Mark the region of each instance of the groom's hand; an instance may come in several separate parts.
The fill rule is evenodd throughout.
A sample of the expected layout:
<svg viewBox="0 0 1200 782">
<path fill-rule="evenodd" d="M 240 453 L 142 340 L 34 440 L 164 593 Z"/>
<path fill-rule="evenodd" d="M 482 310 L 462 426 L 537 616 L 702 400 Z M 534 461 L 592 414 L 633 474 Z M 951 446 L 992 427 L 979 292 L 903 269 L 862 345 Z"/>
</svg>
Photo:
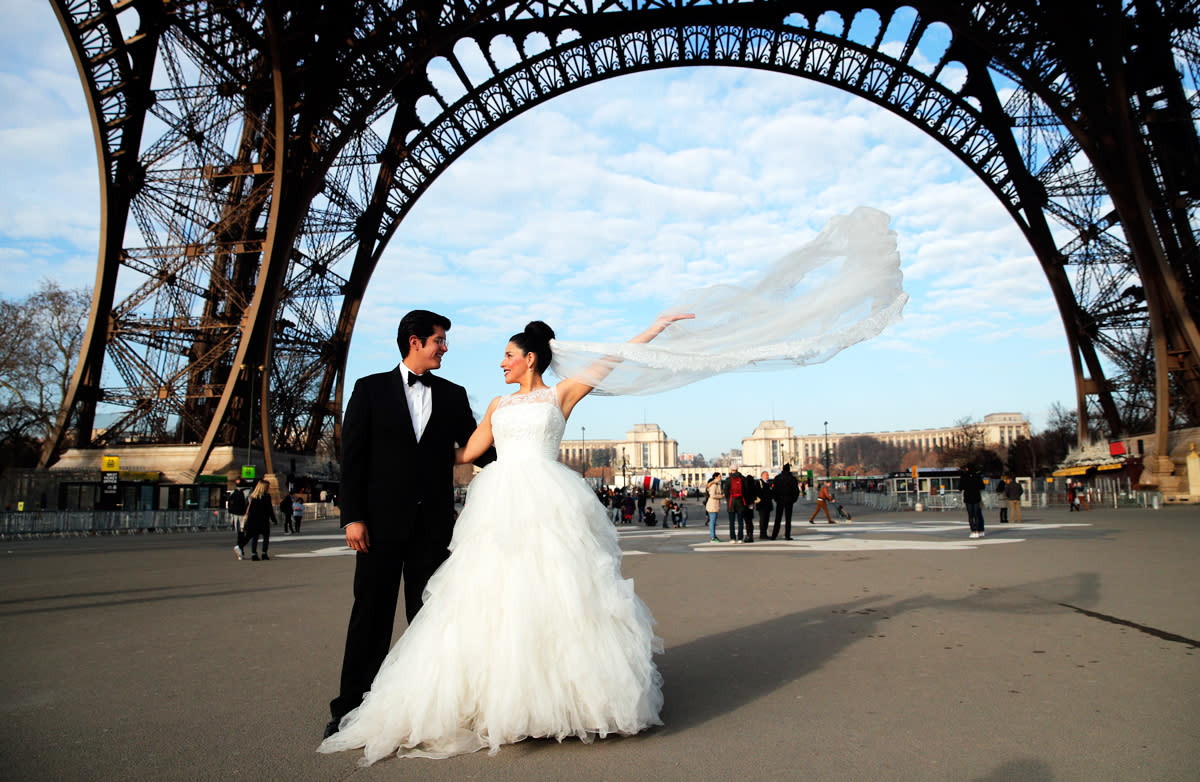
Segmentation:
<svg viewBox="0 0 1200 782">
<path fill-rule="evenodd" d="M 353 522 L 346 525 L 345 530 L 347 546 L 357 552 L 367 553 L 369 546 L 369 534 L 365 523 L 361 522 Z"/>
</svg>

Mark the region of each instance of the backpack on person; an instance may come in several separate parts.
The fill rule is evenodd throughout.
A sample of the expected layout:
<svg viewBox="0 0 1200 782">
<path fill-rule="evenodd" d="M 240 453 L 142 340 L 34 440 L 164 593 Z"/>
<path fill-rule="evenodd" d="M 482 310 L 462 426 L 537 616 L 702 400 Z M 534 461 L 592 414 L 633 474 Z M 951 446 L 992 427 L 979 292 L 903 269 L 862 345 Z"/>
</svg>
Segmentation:
<svg viewBox="0 0 1200 782">
<path fill-rule="evenodd" d="M 227 508 L 230 513 L 234 515 L 240 516 L 245 514 L 247 509 L 247 503 L 244 493 L 239 489 L 234 489 L 231 493 L 227 503 Z"/>
</svg>

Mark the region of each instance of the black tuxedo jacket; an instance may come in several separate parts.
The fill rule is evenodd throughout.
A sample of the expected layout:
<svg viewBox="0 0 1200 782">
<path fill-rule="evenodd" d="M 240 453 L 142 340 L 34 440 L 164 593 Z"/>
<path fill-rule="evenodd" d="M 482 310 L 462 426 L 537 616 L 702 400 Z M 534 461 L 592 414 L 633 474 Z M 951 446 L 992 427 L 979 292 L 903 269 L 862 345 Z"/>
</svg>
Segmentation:
<svg viewBox="0 0 1200 782">
<path fill-rule="evenodd" d="M 454 447 L 464 445 L 477 426 L 464 388 L 442 378 L 431 375 L 431 415 L 419 443 L 415 436 L 403 385 L 407 378 L 399 365 L 392 371 L 363 377 L 356 382 L 342 424 L 341 523 L 365 522 L 372 542 L 404 542 L 410 535 L 418 517 L 432 541 L 448 545 L 452 534 L 454 505 L 453 485 Z M 495 458 L 493 450 L 476 462 L 482 465 Z"/>
</svg>

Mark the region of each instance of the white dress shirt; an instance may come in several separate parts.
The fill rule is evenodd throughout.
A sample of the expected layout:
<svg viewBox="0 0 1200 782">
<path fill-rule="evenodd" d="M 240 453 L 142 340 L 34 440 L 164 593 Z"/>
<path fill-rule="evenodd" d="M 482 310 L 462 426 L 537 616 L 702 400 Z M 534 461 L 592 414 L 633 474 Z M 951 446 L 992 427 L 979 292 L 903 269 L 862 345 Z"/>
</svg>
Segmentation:
<svg viewBox="0 0 1200 782">
<path fill-rule="evenodd" d="M 430 418 L 432 406 L 432 397 L 431 390 L 426 384 L 419 382 L 409 385 L 408 377 L 412 372 L 407 366 L 402 363 L 404 371 L 404 387 L 408 409 L 417 441 L 419 442 Z"/>
</svg>

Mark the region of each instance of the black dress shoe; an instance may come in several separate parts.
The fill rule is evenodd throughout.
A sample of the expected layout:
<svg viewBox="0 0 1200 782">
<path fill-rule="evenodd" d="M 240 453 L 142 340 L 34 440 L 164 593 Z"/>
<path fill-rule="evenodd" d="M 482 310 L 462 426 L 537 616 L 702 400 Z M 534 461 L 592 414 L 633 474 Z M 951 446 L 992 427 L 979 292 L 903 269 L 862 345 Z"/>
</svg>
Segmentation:
<svg viewBox="0 0 1200 782">
<path fill-rule="evenodd" d="M 324 730 L 323 738 L 328 738 L 339 732 L 339 724 L 340 720 L 335 719 L 328 722 Z"/>
</svg>

